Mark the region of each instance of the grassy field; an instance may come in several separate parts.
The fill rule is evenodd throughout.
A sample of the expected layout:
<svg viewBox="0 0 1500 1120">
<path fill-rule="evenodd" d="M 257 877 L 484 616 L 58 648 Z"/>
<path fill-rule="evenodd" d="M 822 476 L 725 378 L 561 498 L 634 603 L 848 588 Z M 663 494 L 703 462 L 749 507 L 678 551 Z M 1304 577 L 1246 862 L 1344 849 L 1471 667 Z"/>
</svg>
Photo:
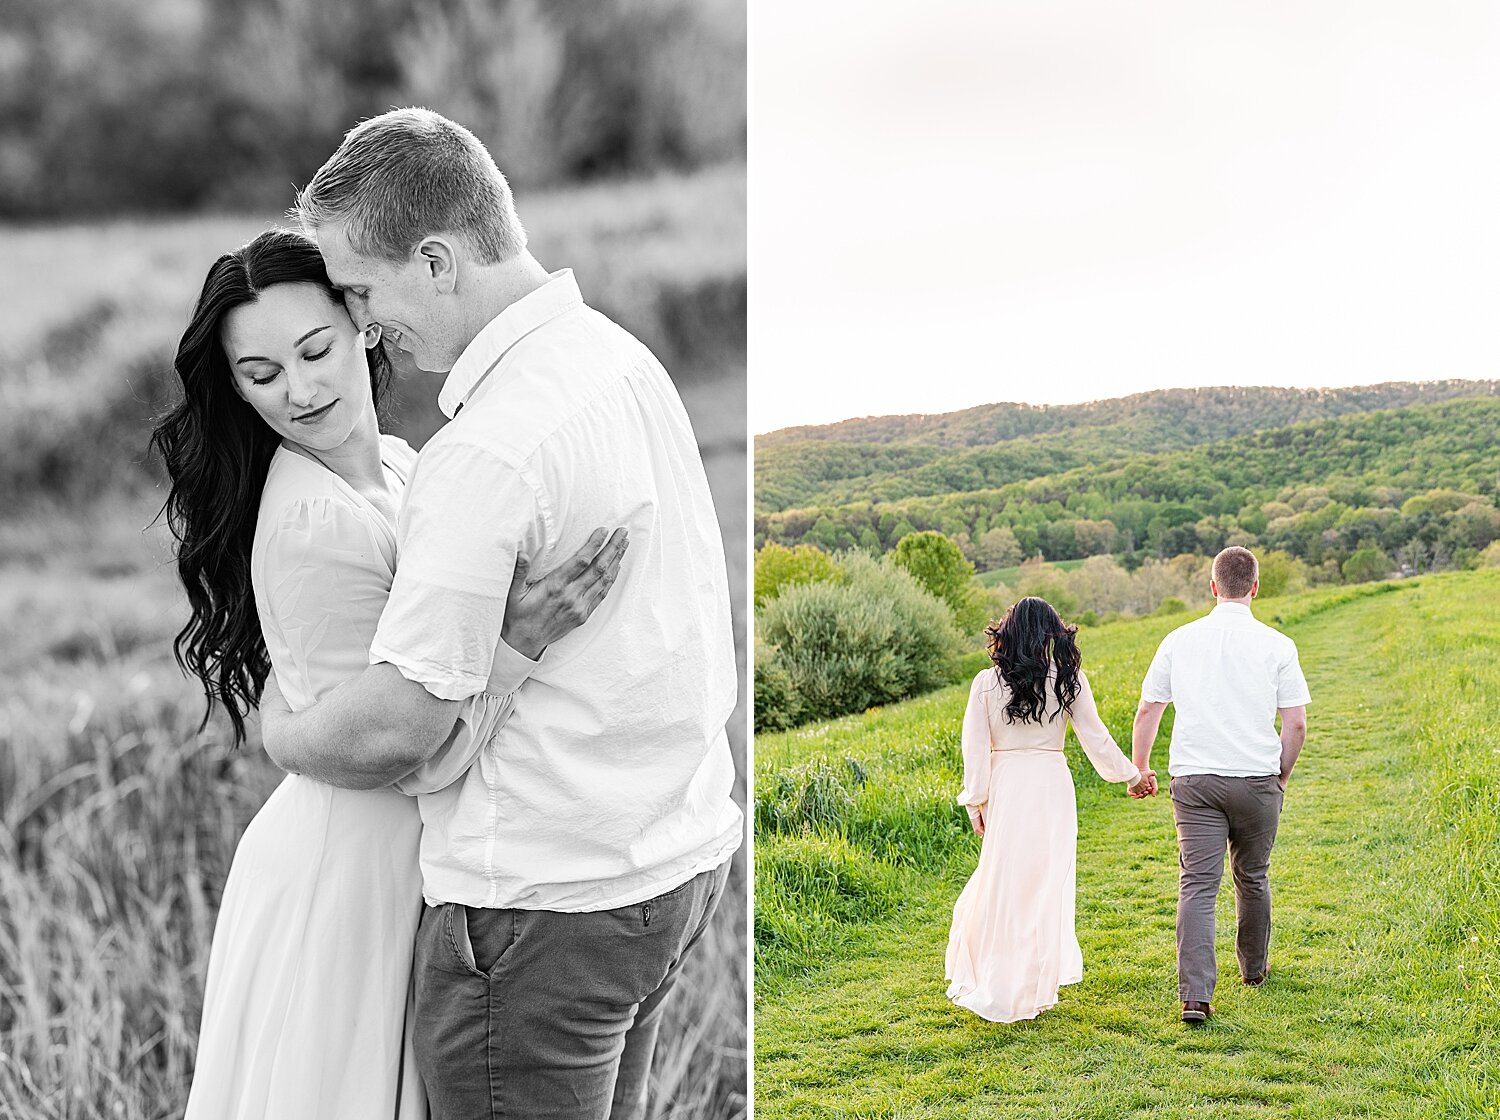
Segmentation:
<svg viewBox="0 0 1500 1120">
<path fill-rule="evenodd" d="M 200 735 L 201 696 L 172 665 L 169 641 L 186 617 L 164 533 L 147 527 L 163 495 L 140 465 L 151 408 L 191 300 L 212 257 L 266 227 L 272 215 L 45 229 L 0 229 L 0 249 L 13 264 L 0 284 L 0 486 L 8 496 L 0 507 L 0 1116 L 10 1120 L 158 1120 L 181 1115 L 192 1068 L 204 973 L 217 902 L 235 842 L 280 776 L 253 741 L 235 753 L 217 721 Z M 744 599 L 746 510 L 743 169 L 570 191 L 533 199 L 523 212 L 543 263 L 576 268 L 584 294 L 667 353 L 693 419 L 720 513 L 736 606 Z M 708 941 L 691 968 L 659 1048 L 653 1096 L 664 1117 L 726 1119 L 744 1115 L 747 1090 L 747 875 L 743 852 Z M 731 732 L 745 795 L 743 702 Z M 413 399 L 433 392 L 433 380 L 406 388 Z M 736 609 L 736 631 L 743 654 L 746 621 Z"/>
<path fill-rule="evenodd" d="M 1358 1117 L 1493 1117 L 1500 1109 L 1500 665 L 1500 571 L 1489 569 L 1270 600 L 1256 610 L 1297 639 L 1313 695 L 1307 747 L 1289 789 L 1271 874 L 1276 897 L 1271 980 L 1260 990 L 1240 986 L 1233 967 L 1231 891 L 1220 898 L 1218 1017 L 1201 1029 L 1177 1021 L 1173 931 L 1177 860 L 1168 798 L 1135 803 L 1091 773 L 1070 741 L 1080 813 L 1077 929 L 1086 961 L 1084 982 L 1062 990 L 1060 1005 L 1030 1023 L 992 1025 L 948 1003 L 942 962 L 953 902 L 977 858 L 978 843 L 952 799 L 959 783 L 958 724 L 967 692 L 962 686 L 864 716 L 756 740 L 756 1116 L 812 1118 Z M 1160 637 L 1182 617 L 1103 626 L 1085 634 L 1084 662 L 1116 740 L 1126 744 L 1139 681 Z M 1166 728 L 1154 761 L 1165 772 Z"/>
</svg>

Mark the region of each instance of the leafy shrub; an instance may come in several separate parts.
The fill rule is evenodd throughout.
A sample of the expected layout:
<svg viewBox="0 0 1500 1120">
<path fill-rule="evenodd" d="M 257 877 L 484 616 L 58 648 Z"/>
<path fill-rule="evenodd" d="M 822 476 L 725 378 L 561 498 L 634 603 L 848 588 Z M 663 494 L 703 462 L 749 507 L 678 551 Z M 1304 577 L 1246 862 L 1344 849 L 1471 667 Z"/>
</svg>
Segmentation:
<svg viewBox="0 0 1500 1120">
<path fill-rule="evenodd" d="M 950 682 L 958 637 L 948 605 L 923 590 L 906 572 L 853 553 L 838 562 L 845 581 L 802 584 L 790 587 L 765 605 L 758 620 L 757 633 L 775 650 L 774 659 L 786 673 L 801 707 L 800 717 L 808 720 L 829 718 L 902 699 Z"/>
<path fill-rule="evenodd" d="M 984 591 L 973 582 L 975 566 L 968 561 L 957 543 L 941 533 L 934 531 L 922 531 L 908 534 L 900 539 L 892 555 L 892 562 L 912 575 L 923 588 L 948 604 L 961 631 L 977 633 L 985 625 L 989 602 Z"/>
<path fill-rule="evenodd" d="M 1346 582 L 1354 583 L 1367 582 L 1385 578 L 1390 575 L 1394 567 L 1389 557 L 1379 548 L 1366 546 L 1357 550 L 1342 564 L 1342 574 Z"/>
<path fill-rule="evenodd" d="M 833 557 L 828 553 L 811 545 L 801 544 L 790 548 L 770 541 L 756 553 L 754 571 L 754 601 L 757 608 L 779 595 L 784 588 L 799 584 L 837 580 L 838 570 Z"/>
<path fill-rule="evenodd" d="M 757 632 L 754 645 L 754 727 L 757 734 L 785 730 L 797 725 L 802 714 L 802 706 L 789 673 L 777 658 L 775 650 Z"/>
</svg>

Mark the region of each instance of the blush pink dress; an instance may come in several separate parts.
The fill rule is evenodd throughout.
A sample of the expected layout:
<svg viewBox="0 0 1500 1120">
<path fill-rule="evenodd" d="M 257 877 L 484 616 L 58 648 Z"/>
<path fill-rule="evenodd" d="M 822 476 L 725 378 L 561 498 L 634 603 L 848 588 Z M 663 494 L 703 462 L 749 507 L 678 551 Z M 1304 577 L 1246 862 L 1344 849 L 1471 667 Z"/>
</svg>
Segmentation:
<svg viewBox="0 0 1500 1120">
<path fill-rule="evenodd" d="M 961 729 L 965 783 L 957 800 L 973 813 L 982 811 L 986 829 L 977 866 L 957 900 L 946 955 L 947 997 L 989 1021 L 1006 1022 L 1030 1019 L 1057 1003 L 1059 988 L 1082 979 L 1082 954 L 1074 931 L 1077 819 L 1074 785 L 1062 746 L 1069 721 L 1095 770 L 1108 782 L 1135 782 L 1140 772 L 1121 752 L 1099 716 L 1087 678 L 1079 672 L 1080 691 L 1070 713 L 1059 713 L 1048 682 L 1049 712 L 1043 723 L 1012 723 L 1004 713 L 1010 691 L 993 667 L 975 676 Z"/>
</svg>

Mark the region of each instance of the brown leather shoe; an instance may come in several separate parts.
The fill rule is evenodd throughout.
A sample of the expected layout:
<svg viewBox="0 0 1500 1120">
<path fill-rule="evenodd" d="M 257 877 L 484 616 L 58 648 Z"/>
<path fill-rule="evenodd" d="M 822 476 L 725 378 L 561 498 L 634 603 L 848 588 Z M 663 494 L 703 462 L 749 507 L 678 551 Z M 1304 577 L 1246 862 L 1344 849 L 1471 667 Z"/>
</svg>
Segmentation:
<svg viewBox="0 0 1500 1120">
<path fill-rule="evenodd" d="M 1214 1014 L 1210 1003 L 1198 1001 L 1184 1001 L 1182 1009 L 1181 1018 L 1184 1023 L 1197 1024 L 1203 1023 Z"/>
<path fill-rule="evenodd" d="M 1242 983 L 1251 987 L 1259 987 L 1263 985 L 1269 977 L 1271 969 L 1267 968 L 1258 978 L 1250 978 L 1248 977 L 1242 978 Z"/>
</svg>

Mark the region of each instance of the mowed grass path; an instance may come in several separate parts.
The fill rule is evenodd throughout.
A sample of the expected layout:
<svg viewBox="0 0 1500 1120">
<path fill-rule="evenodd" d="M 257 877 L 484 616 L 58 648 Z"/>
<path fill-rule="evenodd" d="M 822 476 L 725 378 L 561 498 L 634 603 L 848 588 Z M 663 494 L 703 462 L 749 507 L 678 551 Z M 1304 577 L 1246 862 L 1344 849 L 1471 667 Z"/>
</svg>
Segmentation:
<svg viewBox="0 0 1500 1120">
<path fill-rule="evenodd" d="M 1076 744 L 1069 741 L 1079 788 L 1080 829 L 1077 927 L 1085 958 L 1084 981 L 1062 990 L 1060 1005 L 1030 1023 L 992 1025 L 947 1002 L 942 970 L 952 903 L 974 863 L 978 846 L 954 810 L 952 854 L 937 870 L 886 858 L 904 896 L 897 910 L 862 927 L 839 927 L 801 953 L 771 946 L 758 962 L 755 1051 L 757 1117 L 1486 1117 L 1500 1114 L 1500 841 L 1500 655 L 1500 570 L 1423 578 L 1358 598 L 1344 591 L 1256 605 L 1260 618 L 1285 617 L 1313 691 L 1308 744 L 1288 794 L 1272 868 L 1275 907 L 1271 981 L 1259 991 L 1240 986 L 1233 958 L 1231 890 L 1227 881 L 1220 900 L 1218 1016 L 1202 1029 L 1178 1023 L 1174 966 L 1175 844 L 1168 798 L 1137 803 L 1078 768 Z M 915 807 L 928 783 L 899 757 L 935 759 L 934 743 L 957 749 L 956 729 L 967 689 L 956 688 L 885 711 L 757 741 L 757 791 L 777 773 L 855 756 L 866 772 L 865 792 L 895 774 Z M 1138 682 L 1161 635 L 1188 616 L 1103 627 L 1084 635 L 1085 664 L 1117 740 L 1126 746 Z M 778 907 L 790 901 L 774 880 L 781 837 L 772 837 L 758 849 L 757 891 Z M 959 763 L 927 763 L 952 795 Z M 1165 773 L 1165 732 L 1152 761 Z"/>
</svg>

